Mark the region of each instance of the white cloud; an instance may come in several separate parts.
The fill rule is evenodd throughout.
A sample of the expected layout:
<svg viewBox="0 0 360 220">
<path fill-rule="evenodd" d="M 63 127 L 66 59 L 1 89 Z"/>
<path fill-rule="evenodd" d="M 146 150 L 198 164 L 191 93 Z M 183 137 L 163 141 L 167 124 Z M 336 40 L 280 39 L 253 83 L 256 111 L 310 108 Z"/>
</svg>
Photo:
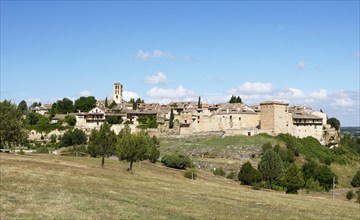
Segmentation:
<svg viewBox="0 0 360 220">
<path fill-rule="evenodd" d="M 147 77 L 145 79 L 145 83 L 150 84 L 155 84 L 166 83 L 168 82 L 167 78 L 164 73 L 160 72 L 159 71 L 156 75 Z"/>
<path fill-rule="evenodd" d="M 332 106 L 339 107 L 352 107 L 354 105 L 354 101 L 350 98 L 337 98 L 339 99 L 335 99 L 333 103 L 331 103 Z"/>
<path fill-rule="evenodd" d="M 132 98 L 136 99 L 140 97 L 136 92 L 128 91 L 123 91 L 123 99 L 126 100 L 130 100 Z"/>
<path fill-rule="evenodd" d="M 328 94 L 327 90 L 323 89 L 319 89 L 321 90 L 315 91 L 310 93 L 310 97 L 316 99 L 324 99 L 328 98 Z"/>
<path fill-rule="evenodd" d="M 174 89 L 167 89 L 155 87 L 150 89 L 147 93 L 147 94 L 150 98 L 151 102 L 155 102 L 166 103 L 173 101 L 175 101 L 196 100 L 197 98 L 192 90 L 188 90 L 181 85 Z"/>
<path fill-rule="evenodd" d="M 299 69 L 303 69 L 305 66 L 305 62 L 302 60 L 300 60 L 297 64 L 297 68 Z"/>
<path fill-rule="evenodd" d="M 26 99 L 26 102 L 30 104 L 34 103 L 35 102 L 39 103 L 40 101 L 41 103 L 41 99 L 37 97 L 38 98 L 32 98 Z"/>
<path fill-rule="evenodd" d="M 136 53 L 135 57 L 141 59 L 145 61 L 154 58 L 174 58 L 176 57 L 169 52 L 166 52 L 158 50 L 154 50 L 151 52 L 146 52 L 142 50 L 140 50 Z"/>
<path fill-rule="evenodd" d="M 91 92 L 87 90 L 82 90 L 84 91 L 79 92 L 79 96 L 84 97 L 92 96 L 91 95 L 92 93 Z"/>
<path fill-rule="evenodd" d="M 259 94 L 264 93 L 270 93 L 273 89 L 272 85 L 273 84 L 269 83 L 253 82 L 255 83 L 247 82 L 246 82 L 242 84 L 236 89 L 232 89 L 228 91 L 231 93 L 251 93 L 251 94 L 255 93 Z"/>
</svg>

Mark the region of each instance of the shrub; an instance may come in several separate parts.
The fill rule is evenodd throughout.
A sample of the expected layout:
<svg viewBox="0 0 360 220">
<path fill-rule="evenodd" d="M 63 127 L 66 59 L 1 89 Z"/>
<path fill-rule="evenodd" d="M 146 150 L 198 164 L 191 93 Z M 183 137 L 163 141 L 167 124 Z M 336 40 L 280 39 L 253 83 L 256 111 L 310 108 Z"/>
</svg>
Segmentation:
<svg viewBox="0 0 360 220">
<path fill-rule="evenodd" d="M 68 125 L 73 126 L 76 124 L 76 117 L 73 115 L 66 115 L 64 119 L 65 119 L 65 121 Z"/>
<path fill-rule="evenodd" d="M 84 156 L 88 155 L 88 153 L 87 149 L 85 145 L 75 145 L 77 146 L 68 147 L 63 150 L 62 153 L 63 156 Z"/>
<path fill-rule="evenodd" d="M 44 146 L 42 146 L 36 149 L 36 153 L 41 153 L 48 154 L 49 152 L 48 148 Z"/>
<path fill-rule="evenodd" d="M 167 154 L 162 157 L 161 161 L 165 166 L 177 169 L 184 169 L 188 167 L 190 168 L 193 167 L 193 164 L 191 160 L 188 156 L 177 154 Z"/>
<path fill-rule="evenodd" d="M 297 194 L 297 191 L 303 187 L 305 183 L 301 172 L 295 164 L 291 164 L 286 171 L 283 180 L 283 184 L 286 188 L 287 189 L 286 192 L 287 193 Z"/>
<path fill-rule="evenodd" d="M 324 163 L 329 166 L 330 166 L 330 165 L 332 162 L 331 158 L 327 157 L 324 159 Z"/>
<path fill-rule="evenodd" d="M 262 149 L 262 154 L 265 154 L 266 151 L 270 149 L 272 149 L 272 144 L 270 142 L 266 142 L 268 143 L 263 144 Z"/>
<path fill-rule="evenodd" d="M 195 180 L 196 178 L 196 174 L 194 169 L 189 169 L 191 170 L 187 170 L 184 174 L 184 177 Z"/>
<path fill-rule="evenodd" d="M 312 178 L 311 178 L 307 180 L 305 184 L 305 188 L 308 189 L 305 191 L 309 192 L 310 191 L 319 192 L 323 191 L 323 189 L 320 185 L 319 181 L 315 180 Z"/>
<path fill-rule="evenodd" d="M 251 163 L 248 161 L 249 162 L 244 163 L 241 168 L 238 174 L 238 178 L 243 184 L 248 185 L 252 185 L 262 180 L 261 174 L 259 171 L 252 167 Z"/>
<path fill-rule="evenodd" d="M 355 187 L 360 187 L 360 169 L 355 175 L 352 180 L 351 183 L 352 186 Z"/>
<path fill-rule="evenodd" d="M 359 203 L 360 203 L 360 190 L 359 188 L 356 192 L 357 198 L 356 202 Z"/>
<path fill-rule="evenodd" d="M 225 176 L 225 174 L 226 174 L 224 170 L 220 167 L 221 168 L 215 168 L 213 172 L 214 175 Z"/>
<path fill-rule="evenodd" d="M 231 172 L 230 173 L 226 175 L 226 178 L 234 180 L 238 179 L 237 178 L 237 173 L 233 171 Z"/>
<path fill-rule="evenodd" d="M 349 200 L 353 199 L 354 197 L 354 193 L 351 191 L 350 191 L 346 194 L 346 198 Z"/>
<path fill-rule="evenodd" d="M 60 146 L 64 147 L 69 146 L 75 145 L 86 144 L 87 140 L 86 134 L 81 130 L 77 129 L 72 130 L 74 131 L 69 131 L 65 132 L 60 141 Z"/>
</svg>

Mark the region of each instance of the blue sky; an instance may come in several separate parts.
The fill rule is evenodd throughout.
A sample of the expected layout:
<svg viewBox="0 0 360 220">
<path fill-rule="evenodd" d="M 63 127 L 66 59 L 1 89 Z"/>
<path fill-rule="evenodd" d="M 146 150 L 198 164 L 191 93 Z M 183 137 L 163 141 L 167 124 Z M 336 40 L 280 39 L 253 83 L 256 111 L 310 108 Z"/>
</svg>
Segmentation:
<svg viewBox="0 0 360 220">
<path fill-rule="evenodd" d="M 255 104 L 268 99 L 287 101 L 292 105 L 304 105 L 323 110 L 331 117 L 337 117 L 345 126 L 359 126 L 359 40 L 360 1 L 311 1 L 237 2 L 231 1 L 165 2 L 161 1 L 147 2 L 95 1 L 1 1 L 1 100 L 9 99 L 17 103 L 22 100 L 49 103 L 64 97 L 75 99 L 82 95 L 92 95 L 100 99 L 111 96 L 113 82 L 121 82 L 124 86 L 125 99 L 141 96 L 147 102 L 166 102 L 184 100 L 196 100 L 200 95 L 203 101 L 214 103 L 227 101 L 232 94 L 240 95 L 246 104 Z"/>
</svg>

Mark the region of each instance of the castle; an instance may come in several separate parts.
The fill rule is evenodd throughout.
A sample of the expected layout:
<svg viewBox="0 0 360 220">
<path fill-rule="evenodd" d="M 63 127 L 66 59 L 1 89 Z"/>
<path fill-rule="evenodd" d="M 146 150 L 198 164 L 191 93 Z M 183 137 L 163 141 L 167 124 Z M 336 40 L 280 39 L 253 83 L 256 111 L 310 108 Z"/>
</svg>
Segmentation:
<svg viewBox="0 0 360 220">
<path fill-rule="evenodd" d="M 113 89 L 113 97 L 111 101 L 115 101 L 116 105 L 110 109 L 105 107 L 104 101 L 98 101 L 97 107 L 88 112 L 80 112 L 75 114 L 77 119 L 76 127 L 88 132 L 104 123 L 108 117 L 117 117 L 122 118 L 123 123 L 119 124 L 113 124 L 112 128 L 117 134 L 127 123 L 133 132 L 140 130 L 140 126 L 139 117 L 154 117 L 159 124 L 158 128 L 147 129 L 149 133 L 159 136 L 178 135 L 184 136 L 216 132 L 220 132 L 224 135 L 253 135 L 263 133 L 274 135 L 285 133 L 301 138 L 311 136 L 315 138 L 325 145 L 335 145 L 337 138 L 337 131 L 327 124 L 327 115 L 320 111 L 316 111 L 304 106 L 294 106 L 290 107 L 288 103 L 276 101 L 264 101 L 258 105 L 250 106 L 243 103 L 228 103 L 212 104 L 193 102 L 174 102 L 164 105 L 157 103 L 138 103 L 134 111 L 132 103 L 123 102 L 123 85 L 119 83 L 115 83 Z M 169 124 L 171 112 L 173 110 L 174 118 L 174 127 L 169 129 Z"/>
</svg>

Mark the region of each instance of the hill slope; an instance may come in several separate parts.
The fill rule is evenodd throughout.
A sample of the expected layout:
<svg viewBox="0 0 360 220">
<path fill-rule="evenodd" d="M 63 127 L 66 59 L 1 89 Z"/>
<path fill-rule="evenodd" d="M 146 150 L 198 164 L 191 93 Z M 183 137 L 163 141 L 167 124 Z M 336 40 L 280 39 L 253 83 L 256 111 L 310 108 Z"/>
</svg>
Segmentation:
<svg viewBox="0 0 360 220">
<path fill-rule="evenodd" d="M 0 215 L 1 219 L 17 219 L 21 218 L 42 219 L 68 219 L 103 218 L 116 219 L 120 218 L 141 219 L 238 219 L 247 217 L 251 219 L 286 219 L 290 217 L 294 219 L 360 219 L 359 204 L 352 202 L 344 201 L 343 197 L 335 200 L 324 198 L 301 195 L 287 195 L 283 193 L 275 192 L 256 191 L 220 177 L 214 176 L 210 173 L 200 171 L 198 180 L 191 180 L 184 177 L 181 171 L 166 168 L 158 164 L 143 163 L 140 171 L 136 164 L 134 175 L 125 171 L 128 164 L 113 160 L 106 160 L 104 169 L 100 169 L 100 160 L 91 158 L 80 158 L 53 156 L 25 156 L 0 154 L 1 176 L 1 206 Z"/>
</svg>

